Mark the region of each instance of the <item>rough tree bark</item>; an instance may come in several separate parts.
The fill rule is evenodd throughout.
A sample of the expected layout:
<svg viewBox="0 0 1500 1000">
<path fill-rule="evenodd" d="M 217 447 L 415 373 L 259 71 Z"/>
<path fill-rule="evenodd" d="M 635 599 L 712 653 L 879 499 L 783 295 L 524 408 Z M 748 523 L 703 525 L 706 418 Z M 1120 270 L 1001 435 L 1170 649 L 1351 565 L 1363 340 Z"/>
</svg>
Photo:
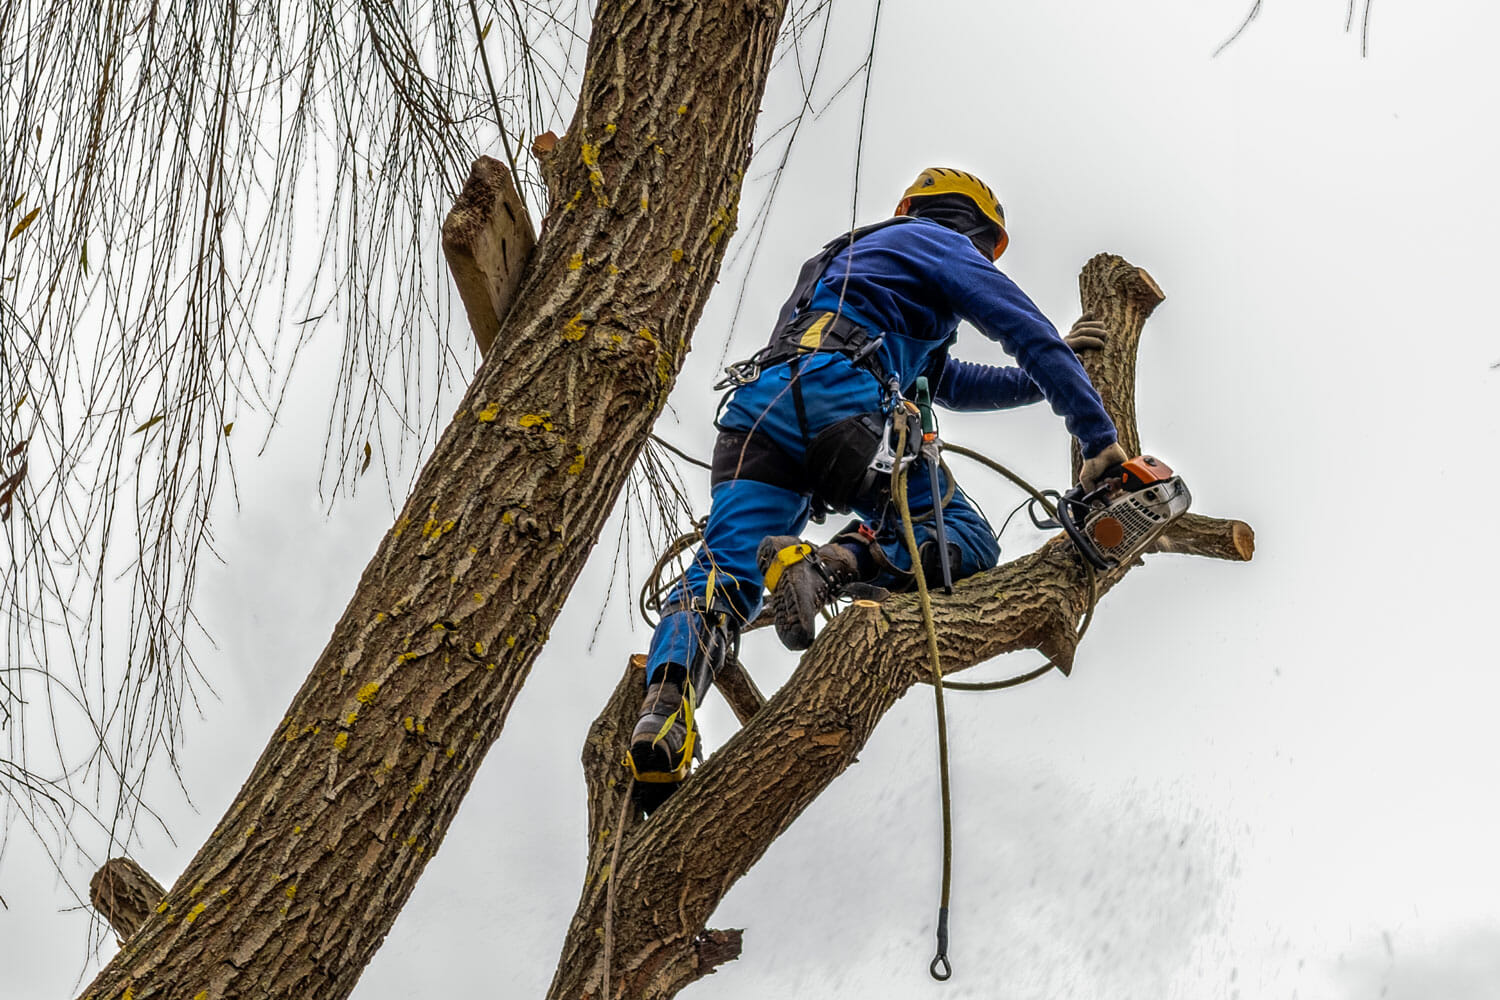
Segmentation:
<svg viewBox="0 0 1500 1000">
<path fill-rule="evenodd" d="M 785 0 L 718 2 L 602 0 L 596 13 L 576 115 L 543 166 L 554 201 L 521 287 L 471 388 L 362 577 L 345 613 L 246 783 L 209 839 L 147 920 L 82 995 L 92 999 L 345 998 L 390 927 L 442 837 L 572 587 L 675 378 L 735 223 L 739 190 Z"/>
<path fill-rule="evenodd" d="M 638 706 L 641 679 L 628 673 L 592 727 L 582 756 L 589 795 L 589 860 L 585 884 L 548 997 L 555 998 L 666 998 L 740 953 L 738 932 L 706 931 L 706 922 L 724 895 L 804 809 L 853 761 L 884 714 L 905 691 L 928 676 L 926 637 L 916 599 L 907 595 L 879 605 L 859 601 L 822 631 L 784 687 L 732 738 L 708 759 L 648 822 L 627 806 L 628 783 L 619 761 Z M 1089 604 L 1087 571 L 1069 542 L 1060 535 L 1033 553 L 957 584 L 951 597 L 934 596 L 944 673 L 956 672 L 1014 650 L 1037 649 L 1065 667 L 1072 664 L 1079 622 Z M 1136 355 L 1143 324 L 1163 295 L 1149 275 L 1116 256 L 1099 255 L 1086 265 L 1079 280 L 1084 311 L 1106 322 L 1111 332 L 1106 349 L 1086 354 L 1085 363 L 1120 432 L 1126 451 L 1139 452 L 1134 395 Z M 1244 523 L 1188 514 L 1154 549 L 1242 561 L 1253 556 L 1253 531 Z M 1099 593 L 1117 584 L 1131 565 L 1098 575 Z M 614 886 L 613 912 L 606 921 L 611 882 Z"/>
</svg>

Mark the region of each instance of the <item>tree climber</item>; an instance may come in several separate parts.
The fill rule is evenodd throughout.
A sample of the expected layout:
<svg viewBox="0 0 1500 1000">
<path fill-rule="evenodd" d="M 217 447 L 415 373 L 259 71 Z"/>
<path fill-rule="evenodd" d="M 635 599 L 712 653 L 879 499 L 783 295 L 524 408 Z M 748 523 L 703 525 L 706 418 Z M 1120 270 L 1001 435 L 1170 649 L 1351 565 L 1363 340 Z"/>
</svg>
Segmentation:
<svg viewBox="0 0 1500 1000">
<path fill-rule="evenodd" d="M 1002 208 L 989 186 L 964 171 L 930 167 L 905 191 L 893 218 L 841 235 L 805 264 L 765 349 L 728 370 L 731 390 L 720 406 L 712 465 L 712 501 L 702 545 L 665 604 L 648 653 L 646 694 L 629 752 L 636 778 L 656 784 L 682 781 L 694 750 L 693 711 L 768 589 L 778 637 L 789 649 L 807 649 L 813 638 L 815 612 L 856 581 L 896 590 L 914 586 L 913 570 L 889 493 L 893 420 L 907 419 L 901 398 L 923 374 L 935 388 L 933 401 L 953 410 L 996 410 L 1047 400 L 1080 443 L 1084 460 L 1079 480 L 1089 487 L 1109 468 L 1127 459 L 1109 417 L 1074 352 L 1103 346 L 1104 326 L 1084 316 L 1064 340 L 1031 300 L 993 264 L 1009 244 Z M 991 526 L 944 473 L 939 478 L 952 577 L 958 580 L 996 565 L 1000 553 Z M 934 501 L 925 468 L 918 464 L 909 478 L 909 498 L 925 579 L 940 582 L 940 561 L 930 517 Z M 947 354 L 964 319 L 1018 360 L 1021 367 L 997 367 L 958 361 Z M 797 538 L 805 524 L 831 509 L 860 517 L 828 544 L 815 547 Z M 908 454 L 915 455 L 922 434 L 913 427 Z"/>
</svg>

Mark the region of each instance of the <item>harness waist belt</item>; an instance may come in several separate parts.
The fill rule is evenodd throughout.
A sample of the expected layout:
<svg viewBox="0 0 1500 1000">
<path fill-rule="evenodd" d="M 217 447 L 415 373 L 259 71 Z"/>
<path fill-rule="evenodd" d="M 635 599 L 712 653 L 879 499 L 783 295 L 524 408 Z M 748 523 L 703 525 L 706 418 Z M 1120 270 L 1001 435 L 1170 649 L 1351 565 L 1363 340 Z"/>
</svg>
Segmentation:
<svg viewBox="0 0 1500 1000">
<path fill-rule="evenodd" d="M 883 384 L 886 378 L 884 369 L 876 355 L 884 337 L 871 335 L 866 328 L 848 317 L 834 312 L 814 311 L 801 314 L 776 332 L 756 360 L 763 367 L 779 363 L 810 354 L 828 352 L 844 354 L 853 362 L 869 371 Z"/>
</svg>

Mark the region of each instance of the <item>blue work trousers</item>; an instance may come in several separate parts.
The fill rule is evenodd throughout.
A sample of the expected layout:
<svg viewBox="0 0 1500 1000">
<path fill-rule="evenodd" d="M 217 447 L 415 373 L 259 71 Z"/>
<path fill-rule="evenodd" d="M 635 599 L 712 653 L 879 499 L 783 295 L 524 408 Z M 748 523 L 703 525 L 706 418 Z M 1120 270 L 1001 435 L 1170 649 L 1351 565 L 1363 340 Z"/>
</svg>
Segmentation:
<svg viewBox="0 0 1500 1000">
<path fill-rule="evenodd" d="M 843 355 L 829 353 L 767 368 L 756 381 L 733 392 L 716 423 L 722 430 L 764 434 L 797 465 L 781 482 L 798 484 L 795 489 L 746 478 L 722 480 L 714 487 L 703 541 L 667 603 L 682 608 L 664 616 L 653 635 L 648 656 L 648 683 L 668 662 L 690 667 L 705 625 L 701 613 L 682 606 L 695 604 L 726 610 L 736 628 L 752 620 L 761 608 L 764 580 L 755 560 L 760 541 L 770 535 L 800 535 L 811 515 L 813 476 L 805 467 L 807 444 L 823 429 L 845 418 L 883 410 L 882 389 L 873 375 L 851 364 Z M 948 542 L 959 550 L 952 574 L 958 580 L 997 564 L 999 551 L 991 526 L 958 488 L 943 509 Z M 908 575 L 912 567 L 895 506 L 879 488 L 854 502 L 853 511 L 875 531 L 875 540 L 889 564 Z M 914 521 L 930 511 L 934 502 L 926 460 L 919 460 L 907 470 L 908 499 Z M 882 570 L 872 583 L 894 589 L 906 585 L 910 578 Z M 935 523 L 930 517 L 913 525 L 919 547 L 934 536 Z M 795 377 L 800 383 L 806 425 L 799 419 L 792 383 Z M 939 497 L 949 491 L 947 475 L 939 470 Z"/>
</svg>

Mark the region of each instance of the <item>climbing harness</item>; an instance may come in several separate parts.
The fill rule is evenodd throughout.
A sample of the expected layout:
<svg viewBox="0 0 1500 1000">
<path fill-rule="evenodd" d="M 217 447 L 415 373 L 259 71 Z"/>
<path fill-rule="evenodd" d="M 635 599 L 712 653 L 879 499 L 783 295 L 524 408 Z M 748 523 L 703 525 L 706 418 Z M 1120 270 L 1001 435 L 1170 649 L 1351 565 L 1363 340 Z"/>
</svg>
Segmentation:
<svg viewBox="0 0 1500 1000">
<path fill-rule="evenodd" d="M 849 230 L 828 242 L 818 254 L 803 263 L 794 289 L 779 311 L 769 343 L 747 359 L 732 363 L 724 368 L 724 376 L 713 386 L 717 392 L 754 383 L 766 368 L 816 352 L 835 352 L 844 354 L 858 367 L 865 368 L 884 384 L 887 376 L 878 359 L 878 351 L 883 342 L 883 335 L 874 335 L 859 323 L 838 311 L 809 311 L 808 307 L 825 272 L 839 254 L 865 236 L 888 227 L 915 221 L 907 216 L 895 216 L 870 225 Z"/>
</svg>

